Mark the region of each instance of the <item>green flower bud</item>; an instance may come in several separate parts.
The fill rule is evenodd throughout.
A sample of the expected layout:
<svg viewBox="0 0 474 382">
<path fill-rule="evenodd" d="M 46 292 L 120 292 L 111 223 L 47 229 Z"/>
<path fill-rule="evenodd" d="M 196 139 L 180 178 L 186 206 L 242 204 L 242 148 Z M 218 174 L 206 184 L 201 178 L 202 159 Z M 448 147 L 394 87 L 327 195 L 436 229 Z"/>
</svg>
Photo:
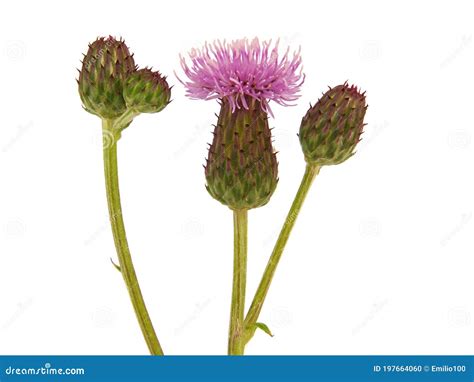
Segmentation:
<svg viewBox="0 0 474 382">
<path fill-rule="evenodd" d="M 123 96 L 123 86 L 128 76 L 136 70 L 134 59 L 124 41 L 109 36 L 108 38 L 99 38 L 90 45 L 87 53 L 82 62 L 82 68 L 79 72 L 78 86 L 80 95 L 84 108 L 89 112 L 103 118 L 116 118 L 126 111 L 126 105 Z"/>
<path fill-rule="evenodd" d="M 159 72 L 155 72 L 150 69 L 146 68 L 132 73 L 127 80 L 124 89 L 124 96 L 127 107 L 132 108 L 137 111 L 143 113 L 155 113 L 160 111 L 170 102 L 171 92 L 170 88 L 166 80 Z"/>
<path fill-rule="evenodd" d="M 225 97 L 221 102 L 221 108 L 214 134 L 213 142 L 210 146 L 205 172 L 207 184 L 206 188 L 212 197 L 234 210 L 250 209 L 266 205 L 273 193 L 278 183 L 278 166 L 275 152 L 272 146 L 272 139 L 266 112 L 262 108 L 260 102 L 252 99 L 247 100 L 248 108 L 237 108 L 233 111 L 230 103 Z"/>
<path fill-rule="evenodd" d="M 367 109 L 365 93 L 360 93 L 355 86 L 350 86 L 346 83 L 328 90 L 318 101 L 315 105 L 310 108 L 302 120 L 299 135 L 300 141 L 307 163 L 320 166 L 339 164 L 351 157 L 363 131 L 364 124 L 363 120 Z"/>
</svg>

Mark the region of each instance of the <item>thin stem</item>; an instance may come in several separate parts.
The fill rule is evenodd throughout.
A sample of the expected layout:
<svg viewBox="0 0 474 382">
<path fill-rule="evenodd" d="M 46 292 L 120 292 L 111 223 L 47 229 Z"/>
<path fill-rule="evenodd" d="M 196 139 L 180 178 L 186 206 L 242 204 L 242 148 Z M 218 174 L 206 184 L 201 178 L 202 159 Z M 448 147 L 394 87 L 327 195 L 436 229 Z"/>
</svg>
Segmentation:
<svg viewBox="0 0 474 382">
<path fill-rule="evenodd" d="M 245 344 L 252 338 L 256 328 L 256 323 L 261 311 L 270 286 L 280 259 L 291 232 L 304 201 L 313 181 L 320 170 L 320 166 L 311 165 L 307 164 L 300 186 L 286 218 L 285 222 L 282 228 L 257 290 L 244 322 L 245 332 Z"/>
<path fill-rule="evenodd" d="M 106 184 L 106 189 L 108 206 L 113 235 L 121 272 L 128 290 L 138 321 L 149 350 L 152 355 L 164 355 L 155 332 L 147 310 L 145 304 L 140 288 L 132 261 L 127 241 L 121 206 L 118 178 L 117 155 L 117 141 L 119 137 L 119 133 L 114 127 L 114 121 L 110 120 L 103 120 L 104 154 L 104 165 Z"/>
<path fill-rule="evenodd" d="M 112 127 L 116 130 L 120 131 L 127 127 L 130 124 L 134 117 L 136 117 L 139 113 L 132 109 L 127 109 L 123 114 L 113 121 L 113 125 Z"/>
<path fill-rule="evenodd" d="M 228 355 L 242 355 L 244 350 L 244 319 L 246 279 L 247 259 L 247 236 L 248 218 L 247 210 L 233 210 L 234 224 L 234 253 L 233 276 L 233 285 L 229 334 L 228 347 Z"/>
</svg>

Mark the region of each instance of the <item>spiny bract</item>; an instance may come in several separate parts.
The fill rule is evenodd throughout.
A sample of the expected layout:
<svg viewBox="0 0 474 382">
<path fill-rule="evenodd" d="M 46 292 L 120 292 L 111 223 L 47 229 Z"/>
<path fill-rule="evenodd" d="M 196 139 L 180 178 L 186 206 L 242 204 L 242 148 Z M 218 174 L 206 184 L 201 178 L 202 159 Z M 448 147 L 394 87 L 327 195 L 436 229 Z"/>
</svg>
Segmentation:
<svg viewBox="0 0 474 382">
<path fill-rule="evenodd" d="M 124 89 L 124 96 L 127 107 L 131 108 L 142 113 L 155 113 L 161 111 L 170 101 L 171 93 L 170 88 L 165 78 L 157 71 L 153 71 L 148 68 L 144 68 L 132 73 L 127 80 Z"/>
<path fill-rule="evenodd" d="M 136 70 L 134 59 L 127 46 L 124 41 L 109 36 L 108 38 L 101 37 L 89 45 L 89 48 L 82 62 L 82 69 L 80 70 L 78 82 L 79 93 L 84 107 L 87 111 L 102 118 L 116 118 L 126 111 L 126 105 L 123 96 L 123 88 L 125 81 L 130 74 Z"/>
<path fill-rule="evenodd" d="M 234 210 L 250 209 L 266 205 L 273 193 L 278 183 L 278 168 L 276 156 L 272 144 L 271 132 L 268 125 L 268 117 L 259 102 L 253 99 L 247 99 L 248 109 L 236 109 L 232 112 L 233 106 L 225 97 L 221 102 L 221 109 L 217 124 L 215 128 L 213 141 L 209 149 L 209 154 L 205 170 L 207 184 L 206 188 L 212 197 Z"/>
<path fill-rule="evenodd" d="M 300 142 L 307 162 L 318 166 L 339 164 L 351 157 L 363 131 L 365 114 L 367 109 L 365 93 L 361 93 L 356 87 L 344 83 L 328 90 L 318 101 L 315 105 L 310 108 L 302 120 L 299 135 Z"/>
</svg>

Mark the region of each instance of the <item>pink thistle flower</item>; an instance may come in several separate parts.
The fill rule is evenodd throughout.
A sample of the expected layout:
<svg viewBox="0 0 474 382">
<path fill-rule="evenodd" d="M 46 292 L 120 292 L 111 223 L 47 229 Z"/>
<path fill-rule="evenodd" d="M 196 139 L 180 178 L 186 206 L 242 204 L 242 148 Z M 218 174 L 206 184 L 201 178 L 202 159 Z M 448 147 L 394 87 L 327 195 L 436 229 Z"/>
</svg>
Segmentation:
<svg viewBox="0 0 474 382">
<path fill-rule="evenodd" d="M 229 101 L 233 111 L 237 108 L 248 109 L 248 98 L 259 101 L 263 110 L 272 115 L 268 102 L 273 101 L 284 106 L 290 106 L 292 102 L 299 98 L 299 91 L 304 79 L 302 72 L 300 50 L 295 51 L 290 59 L 288 48 L 283 56 L 279 59 L 278 51 L 279 39 L 272 47 L 272 40 L 260 42 L 257 37 L 252 40 L 244 39 L 236 40 L 229 43 L 225 41 L 216 41 L 212 44 L 206 43 L 202 49 L 192 49 L 188 55 L 192 63 L 189 67 L 184 57 L 180 55 L 181 66 L 189 81 L 185 82 L 178 78 L 181 83 L 186 87 L 188 97 L 195 99 L 220 99 L 225 98 Z"/>
</svg>

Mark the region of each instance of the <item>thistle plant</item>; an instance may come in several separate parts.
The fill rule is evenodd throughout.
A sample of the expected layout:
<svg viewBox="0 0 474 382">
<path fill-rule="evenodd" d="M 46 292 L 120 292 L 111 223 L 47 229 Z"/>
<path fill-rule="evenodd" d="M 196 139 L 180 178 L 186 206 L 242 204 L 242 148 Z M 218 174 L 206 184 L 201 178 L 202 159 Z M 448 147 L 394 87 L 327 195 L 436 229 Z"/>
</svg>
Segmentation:
<svg viewBox="0 0 474 382">
<path fill-rule="evenodd" d="M 234 256 L 232 298 L 228 344 L 228 353 L 234 355 L 243 354 L 245 345 L 257 327 L 266 328 L 263 324 L 252 322 L 244 323 L 247 261 L 247 229 L 248 211 L 268 203 L 278 183 L 278 174 L 276 154 L 272 144 L 272 138 L 267 116 L 272 114 L 269 102 L 273 101 L 285 106 L 296 100 L 303 80 L 300 54 L 296 51 L 290 58 L 288 49 L 283 56 L 279 56 L 278 43 L 272 45 L 271 41 L 264 41 L 243 39 L 230 42 L 217 41 L 212 44 L 207 44 L 201 49 L 194 49 L 189 53 L 190 65 L 181 56 L 181 66 L 188 80 L 182 82 L 185 86 L 189 97 L 195 99 L 219 99 L 220 111 L 205 166 L 206 188 L 211 196 L 232 210 L 234 226 Z"/>
<path fill-rule="evenodd" d="M 248 211 L 266 205 L 271 198 L 278 184 L 278 164 L 268 117 L 273 117 L 271 102 L 287 107 L 298 99 L 303 79 L 300 51 L 290 53 L 289 47 L 281 56 L 278 43 L 254 39 L 206 43 L 202 49 L 192 49 L 188 59 L 181 57 L 181 66 L 187 79 L 181 81 L 191 99 L 217 100 L 220 107 L 205 165 L 206 189 L 212 197 L 230 209 L 233 215 L 234 249 L 232 295 L 228 341 L 228 355 L 242 355 L 258 327 L 271 335 L 269 328 L 258 320 L 280 259 L 312 183 L 322 167 L 343 163 L 352 156 L 363 132 L 365 115 L 367 107 L 365 95 L 356 87 L 345 83 L 329 89 L 307 112 L 300 123 L 299 138 L 306 163 L 306 168 L 300 185 L 286 218 L 247 314 L 245 310 L 247 264 Z M 146 343 L 152 355 L 163 355 L 162 349 L 147 311 L 134 268 L 126 236 L 119 191 L 117 157 L 117 143 L 122 133 L 140 113 L 158 113 L 170 103 L 171 90 L 164 76 L 148 67 L 139 70 L 125 42 L 109 37 L 98 39 L 90 44 L 79 71 L 78 88 L 84 109 L 102 119 L 104 165 L 107 199 L 111 225 L 119 264 L 114 266 L 121 272 Z"/>
<path fill-rule="evenodd" d="M 90 44 L 82 62 L 82 67 L 79 71 L 78 88 L 80 97 L 85 110 L 99 117 L 102 121 L 104 166 L 108 206 L 112 230 L 119 263 L 116 267 L 121 273 L 125 282 L 138 321 L 150 353 L 154 355 L 162 355 L 163 353 L 145 304 L 136 275 L 127 241 L 121 206 L 118 178 L 117 153 L 117 143 L 121 136 L 122 131 L 129 126 L 134 118 L 141 113 L 155 113 L 161 111 L 170 101 L 170 89 L 164 77 L 148 68 L 138 70 L 133 57 L 124 41 L 110 37 L 106 38 L 102 37 Z"/>
<path fill-rule="evenodd" d="M 323 166 L 340 164 L 352 156 L 363 132 L 365 112 L 367 108 L 365 94 L 360 92 L 356 87 L 345 83 L 328 90 L 308 111 L 302 120 L 299 133 L 299 138 L 306 162 L 306 169 L 299 188 L 288 213 L 255 295 L 245 319 L 244 326 L 252 331 L 249 336 L 253 336 L 255 329 L 255 325 L 260 313 L 278 264 L 307 194 L 315 178 Z"/>
</svg>

